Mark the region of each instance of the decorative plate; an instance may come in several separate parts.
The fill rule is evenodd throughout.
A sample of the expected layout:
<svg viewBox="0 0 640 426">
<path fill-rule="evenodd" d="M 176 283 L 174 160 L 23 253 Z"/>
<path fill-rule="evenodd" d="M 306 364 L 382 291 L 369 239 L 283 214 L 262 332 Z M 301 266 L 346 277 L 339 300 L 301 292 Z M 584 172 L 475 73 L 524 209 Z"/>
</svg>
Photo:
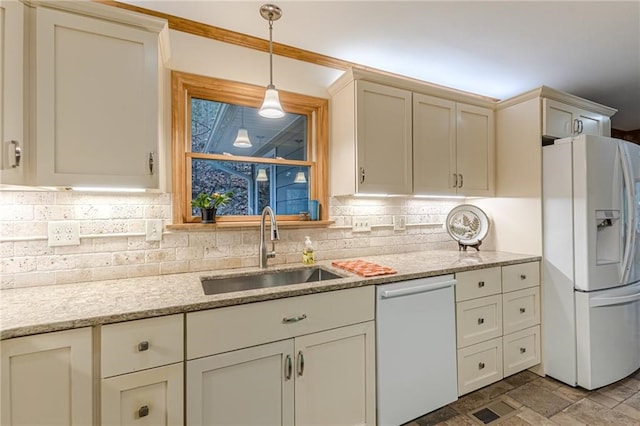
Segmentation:
<svg viewBox="0 0 640 426">
<path fill-rule="evenodd" d="M 450 236 L 459 243 L 460 248 L 466 250 L 466 246 L 472 246 L 478 249 L 482 241 L 487 235 L 489 228 L 489 221 L 487 215 L 479 208 L 473 205 L 464 204 L 457 206 L 451 210 L 447 217 L 445 225 Z"/>
</svg>

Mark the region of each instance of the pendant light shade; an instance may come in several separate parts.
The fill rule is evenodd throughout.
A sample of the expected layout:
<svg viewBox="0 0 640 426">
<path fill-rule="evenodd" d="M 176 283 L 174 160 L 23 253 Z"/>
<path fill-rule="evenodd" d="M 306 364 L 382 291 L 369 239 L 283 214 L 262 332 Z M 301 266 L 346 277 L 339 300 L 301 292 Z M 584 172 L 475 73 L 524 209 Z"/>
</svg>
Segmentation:
<svg viewBox="0 0 640 426">
<path fill-rule="evenodd" d="M 259 169 L 257 174 L 256 181 L 262 181 L 260 182 L 268 181 L 268 177 L 266 171 L 266 169 L 262 168 L 260 169 Z"/>
<path fill-rule="evenodd" d="M 252 146 L 252 144 L 248 136 L 248 131 L 244 128 L 239 128 L 237 136 L 233 144 L 233 146 L 241 148 L 248 148 Z"/>
<path fill-rule="evenodd" d="M 278 6 L 270 4 L 265 4 L 261 6 L 260 11 L 261 16 L 269 22 L 269 48 L 270 70 L 270 82 L 266 90 L 263 104 L 259 111 L 259 115 L 266 118 L 282 118 L 285 114 L 280 103 L 278 93 L 273 83 L 273 48 L 272 35 L 273 21 L 278 20 L 282 15 L 282 11 Z"/>
<path fill-rule="evenodd" d="M 307 181 L 305 175 L 303 171 L 298 171 L 295 177 L 293 182 L 296 183 L 307 183 Z"/>
</svg>

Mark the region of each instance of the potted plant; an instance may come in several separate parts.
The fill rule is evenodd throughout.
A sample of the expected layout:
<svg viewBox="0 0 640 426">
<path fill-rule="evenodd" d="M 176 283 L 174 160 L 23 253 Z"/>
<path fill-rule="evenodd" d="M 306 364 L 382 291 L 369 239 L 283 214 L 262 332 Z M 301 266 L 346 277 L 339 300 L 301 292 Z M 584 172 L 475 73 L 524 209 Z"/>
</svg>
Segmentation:
<svg viewBox="0 0 640 426">
<path fill-rule="evenodd" d="M 199 193 L 191 202 L 191 206 L 199 208 L 201 212 L 202 223 L 215 223 L 216 212 L 218 207 L 225 205 L 229 202 L 233 195 L 234 192 L 228 191 L 226 192 L 215 192 L 211 193 L 203 192 Z"/>
</svg>

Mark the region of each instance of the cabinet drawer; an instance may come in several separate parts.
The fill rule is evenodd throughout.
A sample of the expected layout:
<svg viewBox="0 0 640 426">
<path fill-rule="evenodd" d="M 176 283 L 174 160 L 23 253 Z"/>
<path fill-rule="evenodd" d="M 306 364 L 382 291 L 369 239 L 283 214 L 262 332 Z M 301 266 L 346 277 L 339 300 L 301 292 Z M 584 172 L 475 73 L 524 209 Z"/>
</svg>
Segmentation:
<svg viewBox="0 0 640 426">
<path fill-rule="evenodd" d="M 113 324 L 103 326 L 101 330 L 101 377 L 108 377 L 182 361 L 184 341 L 183 336 L 183 314 L 177 314 L 169 316 L 158 317 Z"/>
<path fill-rule="evenodd" d="M 497 294 L 502 292 L 500 267 L 463 272 L 456 274 L 456 302 Z"/>
<path fill-rule="evenodd" d="M 530 262 L 521 264 L 505 266 L 502 269 L 502 284 L 504 293 L 540 285 L 540 275 L 539 262 Z"/>
<path fill-rule="evenodd" d="M 536 325 L 540 323 L 540 309 L 539 286 L 503 294 L 503 330 L 504 334 L 508 334 L 517 331 Z"/>
<path fill-rule="evenodd" d="M 503 378 L 503 356 L 502 337 L 494 339 L 458 350 L 458 394 L 462 395 L 499 380 Z"/>
<path fill-rule="evenodd" d="M 187 333 L 186 342 L 187 358 L 192 359 L 297 336 L 374 319 L 375 286 L 373 286 L 314 294 L 196 312 L 187 314 Z"/>
<path fill-rule="evenodd" d="M 457 331 L 457 347 L 461 348 L 490 339 L 497 337 L 502 335 L 502 295 L 496 295 L 483 298 L 457 303 L 456 307 Z"/>
<path fill-rule="evenodd" d="M 529 368 L 540 363 L 540 327 L 536 326 L 524 330 L 503 336 L 504 352 L 504 377 L 508 376 Z"/>
</svg>

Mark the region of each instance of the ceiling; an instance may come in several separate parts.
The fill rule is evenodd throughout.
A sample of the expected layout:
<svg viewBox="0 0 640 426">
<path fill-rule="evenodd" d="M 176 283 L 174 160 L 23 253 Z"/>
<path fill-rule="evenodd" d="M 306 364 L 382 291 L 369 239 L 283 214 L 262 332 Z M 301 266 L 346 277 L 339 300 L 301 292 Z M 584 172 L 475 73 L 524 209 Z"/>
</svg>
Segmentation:
<svg viewBox="0 0 640 426">
<path fill-rule="evenodd" d="M 273 41 L 363 65 L 499 99 L 505 99 L 540 86 L 545 85 L 618 109 L 612 120 L 613 127 L 622 130 L 640 129 L 640 1 L 534 1 L 526 2 L 504 1 L 312 1 L 276 1 L 283 11 L 283 17 L 274 23 Z M 180 1 L 128 0 L 123 2 L 262 38 L 268 38 L 268 25 L 259 14 L 260 1 Z"/>
</svg>

